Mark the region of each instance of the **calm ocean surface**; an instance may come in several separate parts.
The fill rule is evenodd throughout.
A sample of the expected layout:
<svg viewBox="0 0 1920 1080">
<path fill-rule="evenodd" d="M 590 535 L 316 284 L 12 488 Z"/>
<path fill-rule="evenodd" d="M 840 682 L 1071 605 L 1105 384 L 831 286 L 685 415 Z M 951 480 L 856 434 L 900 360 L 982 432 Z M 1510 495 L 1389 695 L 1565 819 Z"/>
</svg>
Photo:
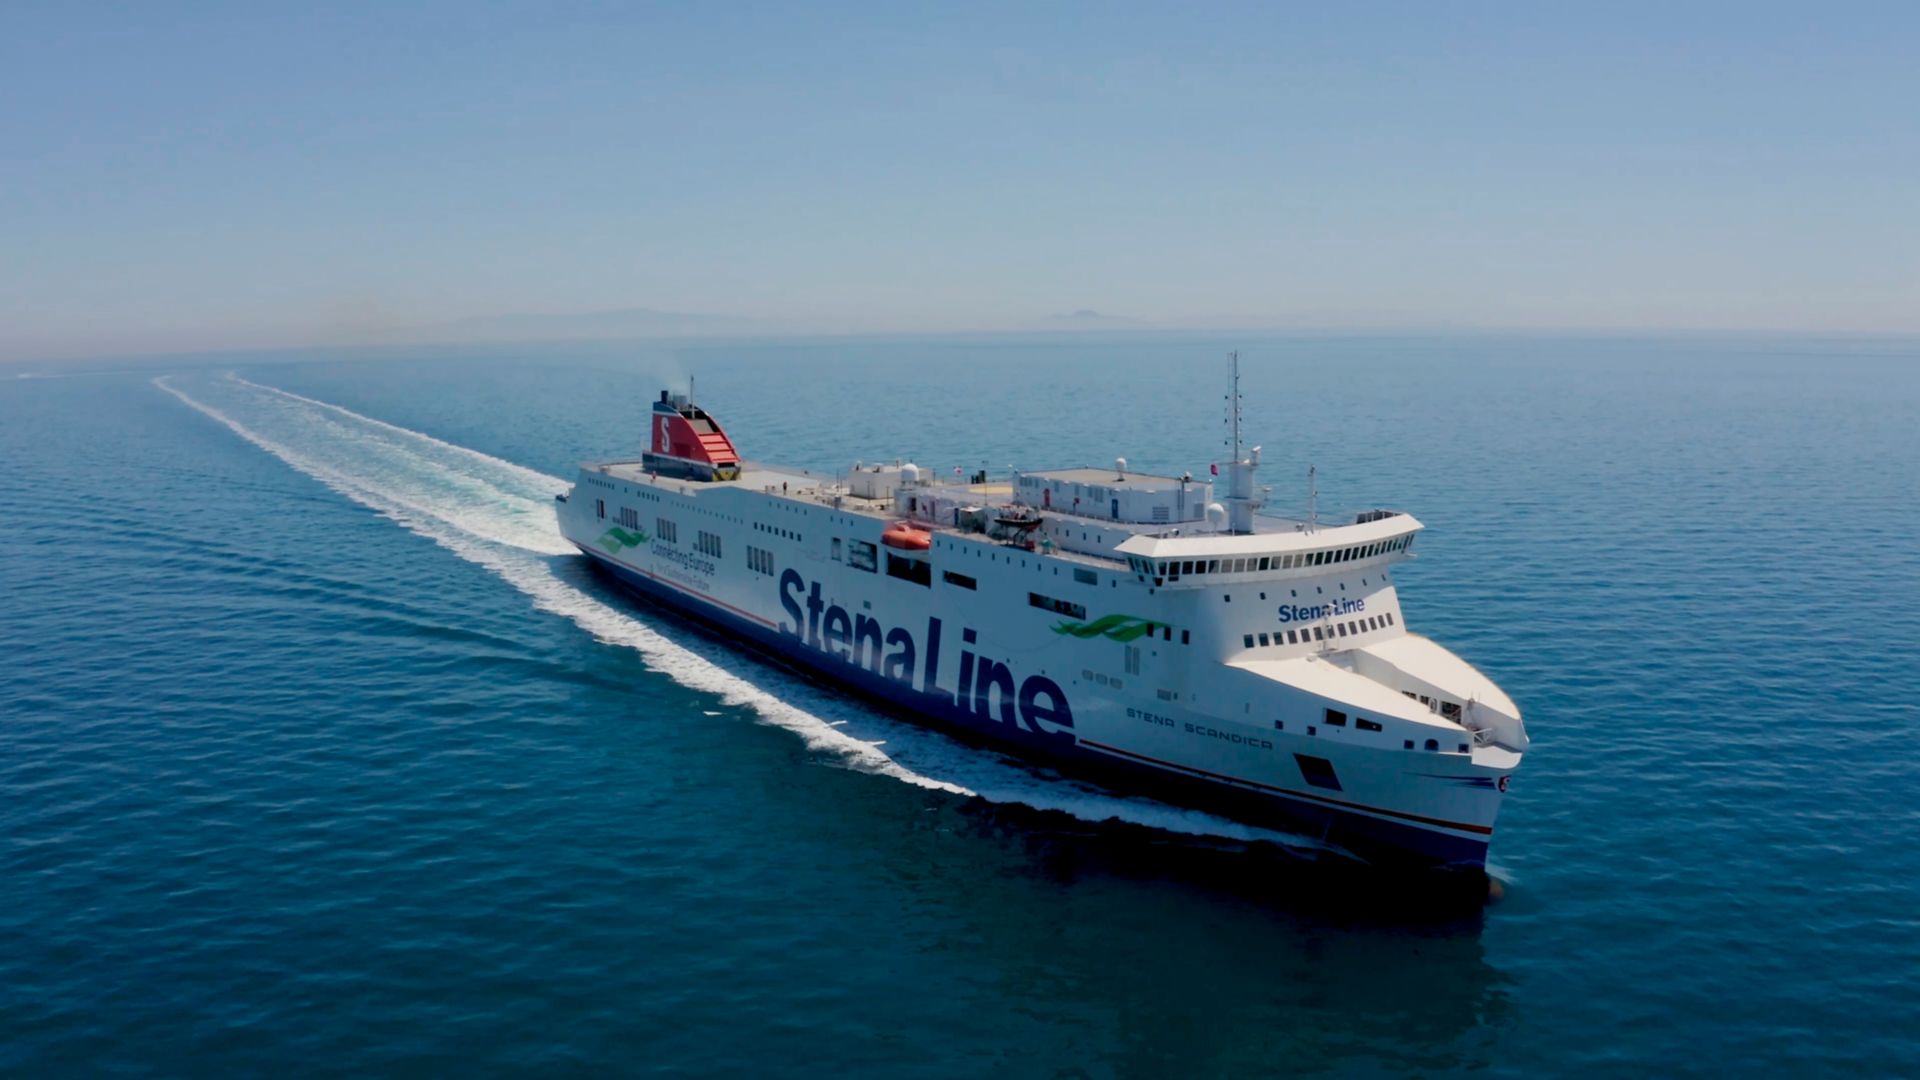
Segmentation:
<svg viewBox="0 0 1920 1080">
<path fill-rule="evenodd" d="M 859 339 L 289 352 L 0 369 L 0 1071 L 267 1074 L 674 1071 L 729 1074 L 1134 1076 L 1335 1073 L 1920 1073 L 1920 341 L 1762 337 L 1135 336 Z M 1409 621 L 1495 677 L 1524 709 L 1534 744 L 1503 809 L 1490 865 L 1505 898 L 1466 912 L 1412 890 L 1372 893 L 1233 824 L 1048 778 L 874 713 L 629 601 L 565 552 L 550 510 L 579 460 L 634 453 L 657 388 L 690 374 L 747 456 L 824 469 L 904 455 L 934 469 L 1109 463 L 1196 472 L 1220 453 L 1225 350 L 1242 349 L 1248 422 L 1279 511 L 1303 506 L 1307 462 L 1318 465 L 1323 512 L 1402 507 L 1428 524 L 1419 559 L 1397 572 Z"/>
</svg>

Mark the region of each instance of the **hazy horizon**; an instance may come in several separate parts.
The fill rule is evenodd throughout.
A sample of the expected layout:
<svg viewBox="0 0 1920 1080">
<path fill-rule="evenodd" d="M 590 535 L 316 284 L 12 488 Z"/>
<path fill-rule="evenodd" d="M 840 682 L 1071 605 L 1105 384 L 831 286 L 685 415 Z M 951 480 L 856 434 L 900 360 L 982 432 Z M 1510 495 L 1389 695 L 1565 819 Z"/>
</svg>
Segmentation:
<svg viewBox="0 0 1920 1080">
<path fill-rule="evenodd" d="M 425 3 L 401 10 L 11 9 L 0 13 L 0 87 L 17 106 L 0 115 L 0 360 L 537 337 L 730 333 L 846 334 L 1114 329 L 1920 333 L 1920 143 L 1909 105 L 1920 98 L 1920 13 L 1906 7 L 1634 7 L 1496 15 L 1390 5 L 1364 13 L 1244 6 L 1184 16 L 1149 8 L 582 10 Z"/>
</svg>

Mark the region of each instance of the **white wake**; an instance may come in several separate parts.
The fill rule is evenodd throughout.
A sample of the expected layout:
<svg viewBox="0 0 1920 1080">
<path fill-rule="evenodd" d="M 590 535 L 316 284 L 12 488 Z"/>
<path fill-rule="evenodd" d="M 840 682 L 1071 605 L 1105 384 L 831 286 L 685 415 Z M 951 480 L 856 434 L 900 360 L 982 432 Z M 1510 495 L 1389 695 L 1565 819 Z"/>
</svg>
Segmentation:
<svg viewBox="0 0 1920 1080">
<path fill-rule="evenodd" d="M 1310 841 L 1138 797 L 1124 796 L 1045 773 L 884 715 L 682 631 L 658 631 L 628 611 L 572 585 L 554 573 L 559 558 L 580 558 L 558 530 L 553 497 L 570 486 L 559 478 L 311 398 L 229 375 L 183 390 L 168 376 L 152 380 L 157 387 L 295 469 L 494 574 L 527 596 L 535 608 L 570 620 L 602 642 L 634 649 L 648 668 L 796 734 L 810 750 L 853 769 L 931 789 L 1073 815 L 1089 822 L 1122 821 L 1174 832 L 1302 846 Z"/>
</svg>

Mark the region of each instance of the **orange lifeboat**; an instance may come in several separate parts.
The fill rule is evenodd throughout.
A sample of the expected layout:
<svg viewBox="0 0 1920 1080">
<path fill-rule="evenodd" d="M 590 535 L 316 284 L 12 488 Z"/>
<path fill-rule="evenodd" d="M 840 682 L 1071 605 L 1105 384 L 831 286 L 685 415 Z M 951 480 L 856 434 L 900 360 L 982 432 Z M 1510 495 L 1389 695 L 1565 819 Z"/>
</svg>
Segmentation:
<svg viewBox="0 0 1920 1080">
<path fill-rule="evenodd" d="M 888 526 L 881 535 L 881 541 L 883 545 L 900 550 L 924 552 L 930 550 L 932 543 L 931 531 L 907 521 L 899 521 Z"/>
</svg>

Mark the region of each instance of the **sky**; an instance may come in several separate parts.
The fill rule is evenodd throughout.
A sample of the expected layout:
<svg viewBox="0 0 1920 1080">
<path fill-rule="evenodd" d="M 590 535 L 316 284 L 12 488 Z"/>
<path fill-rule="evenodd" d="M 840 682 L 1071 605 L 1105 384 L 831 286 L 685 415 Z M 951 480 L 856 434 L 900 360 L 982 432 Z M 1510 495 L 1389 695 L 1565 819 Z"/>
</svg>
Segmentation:
<svg viewBox="0 0 1920 1080">
<path fill-rule="evenodd" d="M 875 4 L 153 3 L 0 3 L 0 359 L 357 341 L 472 317 L 639 308 L 748 317 L 768 327 L 837 332 L 1027 328 L 1079 309 L 1166 327 L 1734 329 L 1920 333 L 1920 4 Z"/>
</svg>

